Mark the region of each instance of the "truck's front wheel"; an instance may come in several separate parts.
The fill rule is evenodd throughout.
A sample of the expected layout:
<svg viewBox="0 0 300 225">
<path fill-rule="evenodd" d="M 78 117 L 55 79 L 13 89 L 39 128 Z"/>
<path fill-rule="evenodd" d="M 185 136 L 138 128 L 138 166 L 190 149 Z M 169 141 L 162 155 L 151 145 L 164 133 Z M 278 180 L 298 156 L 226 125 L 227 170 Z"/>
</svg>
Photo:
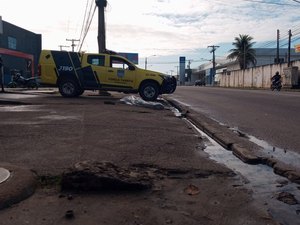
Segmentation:
<svg viewBox="0 0 300 225">
<path fill-rule="evenodd" d="M 79 87 L 76 81 L 69 79 L 61 79 L 63 80 L 59 81 L 59 91 L 62 96 L 67 97 L 74 97 L 78 96 L 80 88 Z"/>
<path fill-rule="evenodd" d="M 155 101 L 157 98 L 159 94 L 159 85 L 154 82 L 145 82 L 145 83 L 141 85 L 139 92 L 139 93 L 143 100 L 148 101 Z"/>
</svg>

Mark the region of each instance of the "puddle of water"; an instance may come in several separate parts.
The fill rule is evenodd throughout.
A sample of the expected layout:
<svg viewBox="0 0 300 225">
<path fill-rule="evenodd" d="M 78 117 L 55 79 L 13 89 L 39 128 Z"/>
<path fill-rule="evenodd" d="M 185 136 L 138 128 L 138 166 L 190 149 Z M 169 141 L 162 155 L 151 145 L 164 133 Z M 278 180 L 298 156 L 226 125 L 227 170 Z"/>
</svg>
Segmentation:
<svg viewBox="0 0 300 225">
<path fill-rule="evenodd" d="M 300 156 L 300 154 L 297 153 L 292 151 L 287 151 L 287 150 L 272 146 L 266 142 L 262 140 L 258 139 L 253 136 L 248 136 L 249 140 L 254 143 L 258 145 L 263 148 L 263 152 L 268 155 L 270 155 L 279 161 L 287 163 L 292 166 L 297 167 L 299 168 Z"/>
<path fill-rule="evenodd" d="M 38 105 L 15 105 L 11 106 L 0 106 L 0 112 L 30 112 L 45 111 L 49 111 L 46 109 L 42 109 L 42 106 Z M 37 117 L 37 118 L 45 120 L 79 120 L 81 119 L 77 116 L 65 116 L 54 114 L 57 112 L 53 111 L 48 112 L 50 113 L 49 115 Z M 7 121 L 1 121 L 1 124 L 24 124 L 22 125 L 31 124 L 38 124 L 41 122 L 33 121 L 13 121 L 15 122 Z"/>
<path fill-rule="evenodd" d="M 16 106 L 0 106 L 0 112 L 24 112 L 28 111 L 26 112 L 36 111 L 40 111 L 40 109 L 41 107 L 37 105 L 18 105 Z"/>
<path fill-rule="evenodd" d="M 72 120 L 78 120 L 80 119 L 76 116 L 69 116 L 53 115 L 46 115 L 48 116 L 43 116 L 39 117 L 40 119 L 55 120 L 69 120 L 67 119 Z"/>
<path fill-rule="evenodd" d="M 174 114 L 176 117 L 182 117 L 182 113 L 176 108 L 174 107 L 170 107 L 170 109 Z"/>
<path fill-rule="evenodd" d="M 4 100 L 10 99 L 11 101 L 11 99 L 15 100 L 22 99 L 31 98 L 38 97 L 37 95 L 27 94 L 22 94 L 6 93 L 2 93 L 0 96 L 1 99 L 6 99 Z"/>
<path fill-rule="evenodd" d="M 274 158 L 278 161 L 285 163 L 286 163 L 297 168 L 300 168 L 300 163 L 299 165 L 300 160 L 300 156 L 297 152 L 289 151 L 285 149 L 279 148 L 271 145 L 265 141 L 259 139 L 255 137 L 239 131 L 237 127 L 233 127 L 235 128 L 229 128 L 233 131 L 237 133 L 241 136 L 246 138 L 253 143 L 254 143 L 261 147 L 263 151 L 261 152 L 266 156 L 268 156 Z"/>
<path fill-rule="evenodd" d="M 10 173 L 7 169 L 0 167 L 0 184 L 4 182 L 10 177 Z"/>
<path fill-rule="evenodd" d="M 187 120 L 186 121 L 191 124 L 198 134 L 199 133 L 204 138 L 206 147 L 204 151 L 209 154 L 209 157 L 213 160 L 224 165 L 234 171 L 235 173 L 240 175 L 245 187 L 253 191 L 253 197 L 259 202 L 267 207 L 270 213 L 274 218 L 277 221 L 284 225 L 299 225 L 299 218 L 300 206 L 299 204 L 293 205 L 288 205 L 276 199 L 277 193 L 286 192 L 291 193 L 299 202 L 300 200 L 299 186 L 291 182 L 285 178 L 275 174 L 271 168 L 265 165 L 254 165 L 246 164 L 232 154 L 232 152 L 225 149 L 215 141 L 199 129 L 193 124 Z"/>
</svg>

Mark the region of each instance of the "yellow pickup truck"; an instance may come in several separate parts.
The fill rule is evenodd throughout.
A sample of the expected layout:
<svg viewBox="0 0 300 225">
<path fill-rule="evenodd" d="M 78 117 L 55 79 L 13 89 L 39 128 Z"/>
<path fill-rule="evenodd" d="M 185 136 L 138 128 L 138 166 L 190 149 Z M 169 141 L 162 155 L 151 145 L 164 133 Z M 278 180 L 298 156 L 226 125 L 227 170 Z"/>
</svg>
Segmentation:
<svg viewBox="0 0 300 225">
<path fill-rule="evenodd" d="M 141 69 L 125 58 L 115 53 L 103 53 L 97 54 L 46 50 L 42 50 L 39 61 L 39 78 L 41 84 L 46 85 L 57 86 L 62 96 L 67 97 L 76 97 L 81 95 L 86 90 L 98 90 L 115 91 L 127 93 L 139 93 L 142 98 L 147 101 L 153 101 L 157 99 L 158 95 L 163 94 L 170 94 L 174 92 L 176 88 L 176 81 L 175 77 L 165 75 L 161 73 L 147 70 Z"/>
</svg>

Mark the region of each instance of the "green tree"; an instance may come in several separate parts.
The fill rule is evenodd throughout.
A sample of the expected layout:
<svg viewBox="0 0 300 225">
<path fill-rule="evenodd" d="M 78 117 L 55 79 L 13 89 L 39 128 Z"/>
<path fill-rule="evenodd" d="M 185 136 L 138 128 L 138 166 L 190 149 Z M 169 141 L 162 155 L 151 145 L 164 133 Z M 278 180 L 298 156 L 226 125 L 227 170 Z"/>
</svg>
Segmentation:
<svg viewBox="0 0 300 225">
<path fill-rule="evenodd" d="M 232 43 L 235 48 L 230 50 L 230 54 L 226 57 L 229 59 L 236 59 L 237 62 L 238 60 L 240 67 L 240 69 L 246 69 L 249 64 L 251 63 L 254 65 L 256 65 L 256 58 L 255 49 L 253 49 L 253 44 L 254 46 L 255 42 L 250 42 L 254 39 L 251 36 L 247 35 L 241 35 L 240 33 L 239 37 L 235 37 L 235 42 Z"/>
</svg>

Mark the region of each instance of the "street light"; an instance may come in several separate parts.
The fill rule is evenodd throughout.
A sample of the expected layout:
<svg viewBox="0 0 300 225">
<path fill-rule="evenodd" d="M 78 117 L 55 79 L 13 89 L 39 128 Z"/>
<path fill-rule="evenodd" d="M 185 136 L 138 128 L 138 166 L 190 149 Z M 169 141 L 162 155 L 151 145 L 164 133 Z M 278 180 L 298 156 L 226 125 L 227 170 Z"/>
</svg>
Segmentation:
<svg viewBox="0 0 300 225">
<path fill-rule="evenodd" d="M 147 58 L 149 57 L 153 57 L 157 55 L 150 55 L 152 56 L 145 57 L 145 71 L 147 68 Z"/>
</svg>

